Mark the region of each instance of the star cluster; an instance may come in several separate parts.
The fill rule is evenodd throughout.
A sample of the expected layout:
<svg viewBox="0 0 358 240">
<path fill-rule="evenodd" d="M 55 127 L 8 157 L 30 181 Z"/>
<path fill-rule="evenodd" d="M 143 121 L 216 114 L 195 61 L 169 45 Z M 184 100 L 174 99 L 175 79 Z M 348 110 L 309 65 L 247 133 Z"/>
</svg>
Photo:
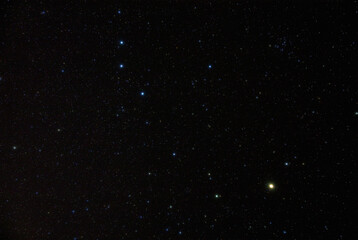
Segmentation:
<svg viewBox="0 0 358 240">
<path fill-rule="evenodd" d="M 352 7 L 329 3 L 306 6 L 291 2 L 280 4 L 271 0 L 261 4 L 242 1 L 126 1 L 86 1 L 47 3 L 40 1 L 4 1 L 1 12 L 0 103 L 2 128 L 0 142 L 0 239 L 231 239 L 347 239 L 348 218 L 353 190 L 353 170 L 355 166 L 352 138 L 356 137 L 353 128 L 358 115 L 356 101 L 354 53 L 357 49 Z"/>
</svg>

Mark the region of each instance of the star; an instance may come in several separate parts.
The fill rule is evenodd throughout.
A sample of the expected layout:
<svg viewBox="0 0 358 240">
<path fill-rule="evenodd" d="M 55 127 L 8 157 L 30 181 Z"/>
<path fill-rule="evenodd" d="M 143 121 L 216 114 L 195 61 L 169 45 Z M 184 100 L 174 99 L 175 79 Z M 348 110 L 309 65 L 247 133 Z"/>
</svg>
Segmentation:
<svg viewBox="0 0 358 240">
<path fill-rule="evenodd" d="M 269 183 L 268 185 L 269 189 L 273 190 L 275 187 L 276 186 L 272 183 Z"/>
<path fill-rule="evenodd" d="M 125 65 L 121 64 L 119 66 L 121 69 L 125 67 L 123 66 Z"/>
<path fill-rule="evenodd" d="M 122 40 L 120 40 L 119 43 L 120 45 L 124 45 L 124 41 Z"/>
<path fill-rule="evenodd" d="M 15 150 L 17 149 L 17 146 L 13 146 L 12 149 Z"/>
<path fill-rule="evenodd" d="M 176 153 L 174 152 L 173 151 L 172 156 L 176 156 Z"/>
<path fill-rule="evenodd" d="M 211 69 L 212 67 L 211 63 L 209 66 L 208 64 L 208 68 Z"/>
<path fill-rule="evenodd" d="M 144 96 L 145 94 L 145 92 L 143 91 L 139 93 L 141 94 L 139 95 Z"/>
</svg>

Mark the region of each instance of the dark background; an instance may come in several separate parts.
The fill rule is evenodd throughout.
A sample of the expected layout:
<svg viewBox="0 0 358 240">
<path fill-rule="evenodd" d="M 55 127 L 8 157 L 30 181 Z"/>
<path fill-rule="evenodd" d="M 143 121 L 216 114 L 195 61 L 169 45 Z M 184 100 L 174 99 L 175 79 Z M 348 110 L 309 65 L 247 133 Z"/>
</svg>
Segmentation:
<svg viewBox="0 0 358 240">
<path fill-rule="evenodd" d="M 357 20 L 357 3 L 348 6 L 339 1 L 323 1 L 302 4 L 297 1 L 120 1 L 10 1 L 1 1 L 0 84 L 0 229 L 3 239 L 261 239 L 347 239 L 353 211 L 353 172 L 356 167 L 353 155 L 356 139 L 355 122 L 358 116 L 357 108 L 356 67 L 357 33 L 353 27 Z M 275 185 L 274 190 L 268 187 L 269 182 Z"/>
</svg>

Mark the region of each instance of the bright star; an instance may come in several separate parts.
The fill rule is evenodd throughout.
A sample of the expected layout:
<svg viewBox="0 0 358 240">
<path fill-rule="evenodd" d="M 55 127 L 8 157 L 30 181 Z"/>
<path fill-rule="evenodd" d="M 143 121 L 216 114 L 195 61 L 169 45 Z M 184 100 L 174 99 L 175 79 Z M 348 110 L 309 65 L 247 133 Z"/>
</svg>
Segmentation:
<svg viewBox="0 0 358 240">
<path fill-rule="evenodd" d="M 145 92 L 143 91 L 139 93 L 141 94 L 139 95 L 144 96 L 145 94 Z"/>
<path fill-rule="evenodd" d="M 269 189 L 274 189 L 275 187 L 276 186 L 272 183 L 269 183 L 268 185 Z"/>
<path fill-rule="evenodd" d="M 124 65 L 122 64 L 119 65 L 120 68 L 124 68 Z"/>
<path fill-rule="evenodd" d="M 208 65 L 208 68 L 211 69 L 212 67 L 212 65 Z"/>
<path fill-rule="evenodd" d="M 119 41 L 120 46 L 121 45 L 124 45 L 124 41 L 120 40 L 122 41 Z"/>
</svg>

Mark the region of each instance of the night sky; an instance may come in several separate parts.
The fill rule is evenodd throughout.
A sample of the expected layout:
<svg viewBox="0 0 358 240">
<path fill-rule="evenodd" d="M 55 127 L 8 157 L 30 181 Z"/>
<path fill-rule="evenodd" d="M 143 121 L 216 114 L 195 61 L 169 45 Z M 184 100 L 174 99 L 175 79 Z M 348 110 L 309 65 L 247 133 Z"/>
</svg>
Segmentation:
<svg viewBox="0 0 358 240">
<path fill-rule="evenodd" d="M 0 30 L 0 239 L 16 240 L 49 239 L 88 240 L 137 239 L 213 239 L 217 240 L 324 239 L 347 240 L 352 223 L 349 219 L 353 214 L 353 172 L 356 168 L 353 148 L 357 146 L 355 126 L 358 116 L 356 79 L 357 32 L 353 27 L 357 19 L 357 3 L 348 6 L 339 1 L 299 4 L 294 1 L 143 1 L 25 1 L 5 0 L 1 2 Z"/>
</svg>

